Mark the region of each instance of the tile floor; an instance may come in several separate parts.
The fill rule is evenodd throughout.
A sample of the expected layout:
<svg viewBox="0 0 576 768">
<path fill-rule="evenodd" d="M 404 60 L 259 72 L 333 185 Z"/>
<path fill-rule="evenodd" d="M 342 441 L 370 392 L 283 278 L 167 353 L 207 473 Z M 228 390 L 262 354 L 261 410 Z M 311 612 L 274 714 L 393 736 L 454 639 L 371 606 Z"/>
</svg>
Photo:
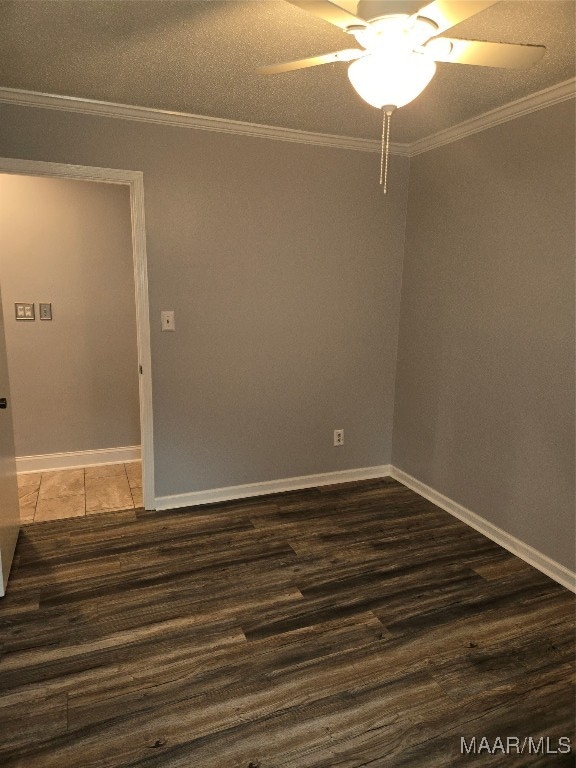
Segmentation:
<svg viewBox="0 0 576 768">
<path fill-rule="evenodd" d="M 110 464 L 81 468 L 18 475 L 21 522 L 27 523 L 68 518 L 103 512 L 143 507 L 142 490 L 141 461 L 126 463 Z"/>
</svg>

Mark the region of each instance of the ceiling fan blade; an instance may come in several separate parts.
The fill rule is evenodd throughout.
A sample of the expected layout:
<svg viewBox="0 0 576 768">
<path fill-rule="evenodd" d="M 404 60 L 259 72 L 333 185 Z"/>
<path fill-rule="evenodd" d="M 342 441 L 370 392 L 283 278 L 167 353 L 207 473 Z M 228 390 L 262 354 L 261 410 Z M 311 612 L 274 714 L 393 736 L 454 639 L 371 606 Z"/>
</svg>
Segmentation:
<svg viewBox="0 0 576 768">
<path fill-rule="evenodd" d="M 341 3 L 332 2 L 329 0 L 286 0 L 292 4 L 339 27 L 345 31 L 351 27 L 367 27 L 366 22 L 347 10 L 346 8 L 355 5 L 345 0 Z"/>
<path fill-rule="evenodd" d="M 472 16 L 495 4 L 499 0 L 437 0 L 425 6 L 418 11 L 417 16 L 429 19 L 435 23 L 438 28 L 436 34 L 439 34 Z"/>
<path fill-rule="evenodd" d="M 504 68 L 527 68 L 534 64 L 541 59 L 547 49 L 543 46 L 535 45 L 526 45 L 441 38 L 435 38 L 424 46 L 424 50 L 431 55 L 434 60 L 455 63 Z"/>
<path fill-rule="evenodd" d="M 261 67 L 256 72 L 260 74 L 276 74 L 306 68 L 339 61 L 349 62 L 359 58 L 366 54 L 366 51 L 359 49 L 346 49 L 340 51 L 309 58 L 297 60 L 280 64 Z"/>
<path fill-rule="evenodd" d="M 334 4 L 342 8 L 352 15 L 357 16 L 358 14 L 358 10 L 359 0 L 333 0 Z"/>
</svg>

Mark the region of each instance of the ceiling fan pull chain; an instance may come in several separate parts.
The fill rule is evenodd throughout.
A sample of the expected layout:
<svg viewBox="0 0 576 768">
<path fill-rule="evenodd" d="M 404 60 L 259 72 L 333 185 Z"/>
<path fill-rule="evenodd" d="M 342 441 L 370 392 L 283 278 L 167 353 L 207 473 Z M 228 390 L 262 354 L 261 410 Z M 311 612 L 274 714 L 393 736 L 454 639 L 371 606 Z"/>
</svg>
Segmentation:
<svg viewBox="0 0 576 768">
<path fill-rule="evenodd" d="M 383 193 L 387 195 L 387 183 L 389 156 L 390 140 L 390 128 L 391 118 L 394 107 L 389 106 L 385 106 L 382 108 L 383 116 L 381 153 L 380 176 L 380 184 L 383 185 Z"/>
</svg>

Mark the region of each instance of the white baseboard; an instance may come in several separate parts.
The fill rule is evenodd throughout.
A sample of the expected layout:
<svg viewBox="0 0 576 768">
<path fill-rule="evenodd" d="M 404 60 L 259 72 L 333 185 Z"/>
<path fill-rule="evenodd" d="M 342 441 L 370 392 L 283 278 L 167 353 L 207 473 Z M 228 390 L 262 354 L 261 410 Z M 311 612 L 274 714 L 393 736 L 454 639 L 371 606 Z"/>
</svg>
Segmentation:
<svg viewBox="0 0 576 768">
<path fill-rule="evenodd" d="M 457 503 L 398 468 L 391 466 L 390 475 L 396 480 L 472 527 L 504 548 L 539 570 L 572 592 L 576 592 L 576 574 L 567 568 L 478 515 Z"/>
<path fill-rule="evenodd" d="M 351 469 L 334 472 L 281 479 L 257 483 L 240 485 L 181 494 L 157 497 L 155 501 L 155 509 L 160 510 L 200 505 L 269 494 L 361 480 L 385 477 L 390 475 L 390 465 L 381 465 L 365 468 Z"/>
<path fill-rule="evenodd" d="M 24 456 L 16 457 L 16 463 L 17 473 L 39 472 L 114 463 L 121 463 L 141 460 L 141 451 L 140 446 L 129 446 L 116 448 L 98 449 L 90 451 L 69 452 L 30 456 Z"/>
<path fill-rule="evenodd" d="M 576 574 L 564 566 L 552 559 L 422 482 L 394 466 L 389 464 L 377 466 L 274 480 L 270 481 L 211 489 L 181 494 L 163 496 L 155 498 L 155 510 L 162 510 L 220 502 L 354 481 L 366 479 L 382 478 L 390 476 L 486 536 L 513 554 L 519 557 L 571 591 L 576 592 Z"/>
</svg>

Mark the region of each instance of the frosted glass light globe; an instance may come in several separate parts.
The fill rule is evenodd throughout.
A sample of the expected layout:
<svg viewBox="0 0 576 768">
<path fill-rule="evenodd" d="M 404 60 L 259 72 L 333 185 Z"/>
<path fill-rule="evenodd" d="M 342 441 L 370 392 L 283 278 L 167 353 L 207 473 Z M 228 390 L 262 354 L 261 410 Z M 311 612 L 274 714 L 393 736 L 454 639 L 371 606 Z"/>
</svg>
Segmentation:
<svg viewBox="0 0 576 768">
<path fill-rule="evenodd" d="M 377 51 L 353 62 L 348 69 L 348 76 L 357 93 L 368 103 L 377 108 L 386 106 L 401 107 L 415 99 L 426 87 L 432 79 L 436 71 L 436 64 L 432 59 L 422 54 L 410 52 L 405 53 Z"/>
</svg>

